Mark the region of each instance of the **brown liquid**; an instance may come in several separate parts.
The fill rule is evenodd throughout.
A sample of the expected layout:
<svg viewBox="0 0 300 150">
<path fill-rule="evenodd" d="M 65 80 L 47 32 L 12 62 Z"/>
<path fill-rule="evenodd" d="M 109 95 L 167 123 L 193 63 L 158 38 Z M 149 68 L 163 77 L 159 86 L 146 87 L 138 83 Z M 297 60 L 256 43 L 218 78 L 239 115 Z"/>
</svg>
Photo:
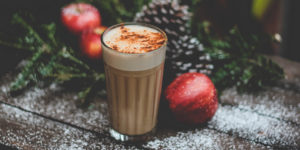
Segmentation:
<svg viewBox="0 0 300 150">
<path fill-rule="evenodd" d="M 164 61 L 159 66 L 143 71 L 125 71 L 117 69 L 105 64 L 106 80 L 107 90 L 109 102 L 110 119 L 113 129 L 123 134 L 130 135 L 139 135 L 144 134 L 151 131 L 155 127 L 161 91 L 162 79 L 163 75 L 163 71 Z"/>
</svg>

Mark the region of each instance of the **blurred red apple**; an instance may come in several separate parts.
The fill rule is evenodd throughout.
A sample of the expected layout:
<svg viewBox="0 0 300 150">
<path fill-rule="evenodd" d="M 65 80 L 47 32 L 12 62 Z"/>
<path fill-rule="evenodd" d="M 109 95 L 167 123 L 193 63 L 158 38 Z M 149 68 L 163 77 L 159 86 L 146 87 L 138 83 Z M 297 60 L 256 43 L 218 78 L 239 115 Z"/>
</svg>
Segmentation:
<svg viewBox="0 0 300 150">
<path fill-rule="evenodd" d="M 97 27 L 92 29 L 88 29 L 83 31 L 80 37 L 80 46 L 82 53 L 86 56 L 91 59 L 100 59 L 102 55 L 101 40 L 101 35 L 107 27 L 101 26 L 102 27 Z"/>
<path fill-rule="evenodd" d="M 83 30 L 90 28 L 94 28 L 101 25 L 101 19 L 100 12 L 93 6 L 89 4 L 83 3 L 72 3 L 62 8 L 61 13 L 61 17 L 62 23 L 66 26 L 68 30 L 75 34 L 79 35 Z"/>
</svg>

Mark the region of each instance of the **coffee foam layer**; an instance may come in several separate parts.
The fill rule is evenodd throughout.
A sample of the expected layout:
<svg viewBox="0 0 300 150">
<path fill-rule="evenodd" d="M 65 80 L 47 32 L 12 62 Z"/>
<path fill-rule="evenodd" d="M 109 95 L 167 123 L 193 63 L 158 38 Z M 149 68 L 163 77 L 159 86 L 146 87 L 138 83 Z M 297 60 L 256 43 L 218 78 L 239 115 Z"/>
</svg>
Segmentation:
<svg viewBox="0 0 300 150">
<path fill-rule="evenodd" d="M 165 40 L 166 40 L 162 33 L 161 33 L 157 30 L 148 27 L 136 25 L 129 25 L 123 26 L 125 25 L 115 28 L 111 30 L 105 35 L 104 40 L 105 44 L 111 48 L 117 51 L 124 53 L 144 53 L 155 50 L 164 44 Z"/>
<path fill-rule="evenodd" d="M 102 41 L 108 46 L 104 46 L 102 43 L 103 57 L 104 61 L 106 64 L 118 69 L 128 71 L 140 71 L 150 69 L 155 67 L 159 65 L 164 61 L 165 57 L 166 48 L 166 44 L 164 44 L 167 39 L 161 32 L 155 29 L 149 27 L 138 25 L 126 25 L 120 26 L 109 30 L 103 34 Z M 126 41 L 121 41 L 115 40 L 121 37 L 121 33 L 122 27 L 129 30 L 131 32 L 143 32 L 159 34 L 163 37 L 164 42 L 152 51 L 148 49 L 146 51 L 142 52 L 144 45 L 138 41 L 133 43 Z M 113 43 L 117 45 L 118 51 L 109 46 Z M 121 52 L 122 50 L 127 52 Z M 141 52 L 135 52 L 139 50 Z M 148 35 L 149 34 L 145 34 L 144 36 Z M 112 42 L 117 41 L 119 42 Z M 151 40 L 151 35 L 150 38 Z"/>
</svg>

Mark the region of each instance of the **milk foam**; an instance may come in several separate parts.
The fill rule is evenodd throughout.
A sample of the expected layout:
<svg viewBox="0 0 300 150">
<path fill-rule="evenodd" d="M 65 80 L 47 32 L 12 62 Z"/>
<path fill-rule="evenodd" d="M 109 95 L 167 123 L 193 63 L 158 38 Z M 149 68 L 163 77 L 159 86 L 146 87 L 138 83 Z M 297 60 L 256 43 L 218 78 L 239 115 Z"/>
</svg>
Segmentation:
<svg viewBox="0 0 300 150">
<path fill-rule="evenodd" d="M 106 45 L 102 44 L 103 55 L 103 59 L 105 63 L 111 66 L 121 70 L 130 71 L 140 71 L 150 69 L 155 67 L 159 65 L 164 61 L 165 57 L 166 48 L 166 44 L 164 44 L 160 47 L 157 49 L 153 51 L 142 53 L 123 53 L 113 49 L 107 46 L 113 42 L 118 48 L 119 49 L 135 50 L 140 48 L 142 46 L 139 42 L 129 43 L 125 42 L 127 41 L 119 41 L 113 40 L 121 36 L 121 28 L 123 25 L 119 26 L 105 32 L 104 33 L 102 37 L 102 42 L 106 43 L 104 44 Z M 126 25 L 126 24 L 123 26 L 129 29 L 129 31 L 141 33 L 151 32 L 155 33 L 159 33 L 163 34 L 158 30 L 150 27 L 139 25 Z M 165 38 L 164 40 L 168 40 L 164 33 L 163 35 Z"/>
<path fill-rule="evenodd" d="M 150 39 L 154 36 L 151 34 L 155 33 L 161 36 L 162 34 L 157 30 L 148 27 L 137 25 L 129 25 L 125 26 L 121 26 L 117 28 L 115 28 L 111 30 L 105 35 L 104 42 L 111 48 L 121 52 L 136 53 L 145 53 L 145 51 L 143 51 L 144 43 L 148 44 L 147 45 L 151 44 L 151 42 L 146 40 L 146 42 L 141 42 L 144 41 L 146 37 Z M 139 35 L 137 36 L 141 36 L 141 38 L 134 38 L 132 41 L 132 36 L 129 35 L 134 33 Z M 115 46 L 116 48 L 112 47 Z"/>
</svg>

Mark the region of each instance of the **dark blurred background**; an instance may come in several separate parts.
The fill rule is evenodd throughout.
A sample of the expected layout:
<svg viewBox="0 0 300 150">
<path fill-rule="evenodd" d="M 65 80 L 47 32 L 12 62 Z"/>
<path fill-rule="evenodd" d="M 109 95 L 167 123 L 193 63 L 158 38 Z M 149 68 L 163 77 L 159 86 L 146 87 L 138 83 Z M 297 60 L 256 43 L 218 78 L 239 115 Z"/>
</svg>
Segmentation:
<svg viewBox="0 0 300 150">
<path fill-rule="evenodd" d="M 181 2 L 188 4 L 192 4 L 196 1 L 204 1 L 198 6 L 197 13 L 194 17 L 197 17 L 202 20 L 210 20 L 213 24 L 217 32 L 221 34 L 234 25 L 237 24 L 242 30 L 252 32 L 251 30 L 266 32 L 272 35 L 279 41 L 281 41 L 280 44 L 274 44 L 271 49 L 265 51 L 269 54 L 279 55 L 294 61 L 300 61 L 300 53 L 299 38 L 297 37 L 300 33 L 299 15 L 300 13 L 298 7 L 300 4 L 299 0 L 221 0 L 188 0 Z M 10 29 L 10 21 L 13 13 L 22 10 L 27 10 L 39 17 L 35 18 L 41 23 L 48 23 L 51 21 L 55 21 L 59 22 L 60 8 L 65 5 L 74 1 L 60 0 L 1 0 L 0 5 L 0 13 L 1 17 L 0 24 L 0 36 L 3 37 Z M 4 46 L 0 46 L 0 75 L 6 72 L 16 65 L 20 60 L 28 55 L 28 53 L 15 50 Z M 108 20 L 110 16 L 99 7 L 103 21 Z M 125 3 L 130 3 L 130 1 L 126 0 Z M 106 25 L 110 25 L 108 21 Z"/>
<path fill-rule="evenodd" d="M 34 13 L 32 14 L 37 14 L 38 18 L 36 18 L 41 24 L 45 23 L 49 23 L 51 21 L 57 21 L 59 20 L 60 10 L 61 7 L 70 2 L 69 0 L 41 0 L 43 1 L 37 0 L 1 0 L 0 5 L 0 14 L 1 18 L 0 22 L 0 36 L 2 37 L 6 35 L 4 34 L 10 33 L 12 16 L 15 12 L 21 12 L 19 11 L 24 10 Z M 15 66 L 25 57 L 29 55 L 29 53 L 24 51 L 16 50 L 12 48 L 7 47 L 0 44 L 0 75 L 4 74 L 5 73 Z M 7 38 L 12 38 L 8 36 L 7 34 Z"/>
<path fill-rule="evenodd" d="M 298 37 L 296 36 L 300 34 L 299 23 L 299 16 L 300 12 L 297 6 L 300 6 L 300 2 L 297 0 L 218 0 L 204 1 L 199 7 L 197 13 L 194 13 L 196 17 L 202 20 L 211 20 L 216 30 L 221 33 L 230 29 L 233 25 L 238 25 L 240 29 L 244 32 L 254 33 L 261 32 L 265 32 L 271 35 L 275 38 L 281 42 L 278 44 L 273 44 L 272 48 L 264 51 L 270 54 L 279 55 L 295 61 L 300 61 L 300 52 L 299 47 L 296 43 L 300 42 Z"/>
</svg>

